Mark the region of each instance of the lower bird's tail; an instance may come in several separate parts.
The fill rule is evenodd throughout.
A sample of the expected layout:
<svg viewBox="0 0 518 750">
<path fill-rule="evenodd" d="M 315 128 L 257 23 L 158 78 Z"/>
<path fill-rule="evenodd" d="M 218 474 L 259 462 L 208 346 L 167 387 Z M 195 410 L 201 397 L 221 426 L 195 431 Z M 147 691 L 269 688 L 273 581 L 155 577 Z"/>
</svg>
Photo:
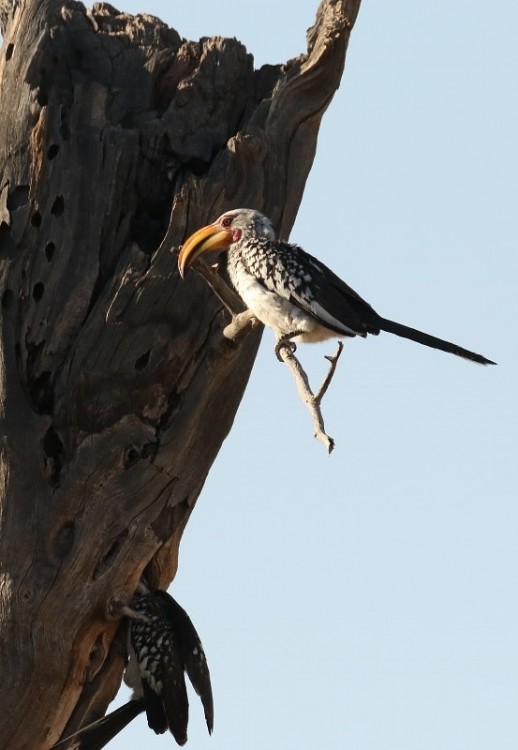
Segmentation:
<svg viewBox="0 0 518 750">
<path fill-rule="evenodd" d="M 145 709 L 144 701 L 140 699 L 135 699 L 130 701 L 106 716 L 86 726 L 54 745 L 52 750 L 100 750 L 104 747 L 141 712 Z"/>
<path fill-rule="evenodd" d="M 381 318 L 377 322 L 381 330 L 391 333 L 396 335 L 445 352 L 451 353 L 464 358 L 483 365 L 494 365 L 496 363 L 480 355 L 465 349 L 457 345 L 396 322 Z"/>
</svg>

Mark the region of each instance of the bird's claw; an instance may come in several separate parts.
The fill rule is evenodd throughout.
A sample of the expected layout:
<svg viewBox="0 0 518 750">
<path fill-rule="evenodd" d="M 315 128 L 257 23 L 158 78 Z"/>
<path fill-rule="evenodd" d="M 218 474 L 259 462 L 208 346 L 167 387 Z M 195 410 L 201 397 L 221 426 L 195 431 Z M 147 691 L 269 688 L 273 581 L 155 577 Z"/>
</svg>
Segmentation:
<svg viewBox="0 0 518 750">
<path fill-rule="evenodd" d="M 281 355 L 281 349 L 287 349 L 290 355 L 294 354 L 297 349 L 297 345 L 292 341 L 290 336 L 282 336 L 277 342 L 275 348 L 275 352 L 277 359 L 281 362 L 283 362 L 283 359 Z"/>
<path fill-rule="evenodd" d="M 125 606 L 120 609 L 121 614 L 128 618 L 132 620 L 145 622 L 146 623 L 150 623 L 149 617 L 133 609 L 129 606 Z"/>
</svg>

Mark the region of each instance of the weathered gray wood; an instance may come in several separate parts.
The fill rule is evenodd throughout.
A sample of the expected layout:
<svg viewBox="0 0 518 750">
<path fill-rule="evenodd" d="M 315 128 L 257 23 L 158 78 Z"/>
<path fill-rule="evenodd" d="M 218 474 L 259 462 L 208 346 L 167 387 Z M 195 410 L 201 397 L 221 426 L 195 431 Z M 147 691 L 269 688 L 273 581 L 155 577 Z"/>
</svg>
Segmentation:
<svg viewBox="0 0 518 750">
<path fill-rule="evenodd" d="M 252 58 L 238 41 L 218 38 L 187 42 L 155 17 L 126 15 L 101 2 L 90 13 L 78 2 L 27 0 L 14 10 L 0 54 L 0 266 L 1 290 L 0 401 L 0 632 L 0 748 L 48 748 L 60 735 L 103 713 L 119 684 L 123 661 L 117 602 L 129 600 L 143 569 L 155 584 L 167 585 L 175 574 L 180 537 L 210 467 L 231 425 L 249 376 L 261 332 L 254 332 L 233 348 L 220 335 L 228 317 L 202 280 L 192 273 L 185 284 L 178 281 L 173 250 L 189 232 L 235 205 L 249 205 L 267 213 L 285 238 L 294 221 L 314 155 L 319 122 L 340 80 L 348 40 L 361 0 L 324 0 L 308 37 L 308 53 L 287 64 L 254 69 Z"/>
<path fill-rule="evenodd" d="M 9 23 L 12 16 L 15 5 L 17 5 L 14 0 L 0 0 L 0 34 L 4 35 L 6 33 L 7 27 Z"/>
</svg>

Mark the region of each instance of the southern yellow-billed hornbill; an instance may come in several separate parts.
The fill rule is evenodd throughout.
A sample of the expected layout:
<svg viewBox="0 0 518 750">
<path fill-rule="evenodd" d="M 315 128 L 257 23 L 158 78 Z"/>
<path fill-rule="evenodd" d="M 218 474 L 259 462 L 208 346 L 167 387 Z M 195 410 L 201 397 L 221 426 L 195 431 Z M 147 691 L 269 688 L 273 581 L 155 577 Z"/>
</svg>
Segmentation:
<svg viewBox="0 0 518 750">
<path fill-rule="evenodd" d="M 209 668 L 198 633 L 186 612 L 167 592 L 160 590 L 151 591 L 141 582 L 127 612 L 130 621 L 128 642 L 129 660 L 125 675 L 125 681 L 134 691 L 130 701 L 118 709 L 56 744 L 53 750 L 101 750 L 138 714 L 145 710 L 149 727 L 161 735 L 169 729 L 180 746 L 187 742 L 188 702 L 184 672 L 186 672 L 203 705 L 208 731 L 212 734 L 213 724 L 213 700 Z"/>
<path fill-rule="evenodd" d="M 178 261 L 179 270 L 182 277 L 195 259 L 204 252 L 227 248 L 226 269 L 233 287 L 256 318 L 273 329 L 279 342 L 316 342 L 338 336 L 364 336 L 385 331 L 481 364 L 496 364 L 480 355 L 454 344 L 382 317 L 352 289 L 319 260 L 296 245 L 277 240 L 271 221 L 259 212 L 251 209 L 235 209 L 225 213 L 212 224 L 200 229 L 187 239 L 180 251 Z"/>
</svg>

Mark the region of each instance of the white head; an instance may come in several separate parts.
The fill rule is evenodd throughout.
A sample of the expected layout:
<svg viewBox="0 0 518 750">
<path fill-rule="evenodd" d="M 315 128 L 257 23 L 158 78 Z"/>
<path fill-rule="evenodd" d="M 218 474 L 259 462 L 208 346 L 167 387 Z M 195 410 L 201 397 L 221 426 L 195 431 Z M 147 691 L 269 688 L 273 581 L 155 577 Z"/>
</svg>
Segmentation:
<svg viewBox="0 0 518 750">
<path fill-rule="evenodd" d="M 276 239 L 272 221 L 255 209 L 239 208 L 224 213 L 213 223 L 219 226 L 227 229 L 231 229 L 235 235 L 239 233 L 239 237 L 234 236 L 233 240 L 234 242 L 243 237 L 263 237 L 272 240 Z"/>
<path fill-rule="evenodd" d="M 188 268 L 197 257 L 205 252 L 221 249 L 228 249 L 233 245 L 244 239 L 260 237 L 275 241 L 275 233 L 271 222 L 266 216 L 253 209 L 239 208 L 225 212 L 213 223 L 198 230 L 187 239 L 183 245 L 179 254 L 178 263 L 180 274 L 183 276 Z"/>
</svg>

